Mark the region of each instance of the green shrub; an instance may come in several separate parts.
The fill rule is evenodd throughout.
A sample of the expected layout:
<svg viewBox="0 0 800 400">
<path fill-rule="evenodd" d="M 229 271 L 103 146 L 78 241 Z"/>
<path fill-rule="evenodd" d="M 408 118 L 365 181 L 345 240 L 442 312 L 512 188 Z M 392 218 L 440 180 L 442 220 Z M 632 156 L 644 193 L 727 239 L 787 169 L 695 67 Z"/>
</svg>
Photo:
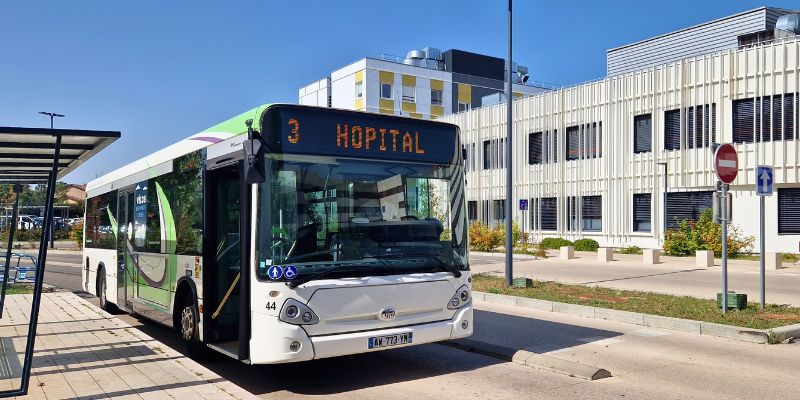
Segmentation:
<svg viewBox="0 0 800 400">
<path fill-rule="evenodd" d="M 575 250 L 580 251 L 587 251 L 596 252 L 599 247 L 599 243 L 595 240 L 586 238 L 582 239 L 574 241 L 574 246 Z"/>
<path fill-rule="evenodd" d="M 712 250 L 716 256 L 721 256 L 722 242 L 721 225 L 714 223 L 711 209 L 705 209 L 698 221 L 681 220 L 677 229 L 667 230 L 663 247 L 666 255 L 679 256 L 691 256 L 698 250 Z M 730 225 L 728 231 L 728 256 L 734 256 L 751 250 L 756 238 L 752 236 L 744 236 L 737 225 Z"/>
<path fill-rule="evenodd" d="M 798 256 L 798 255 L 790 253 L 783 253 L 783 261 L 790 262 L 796 262 L 800 259 Z"/>
<path fill-rule="evenodd" d="M 539 244 L 540 247 L 544 249 L 559 249 L 563 246 L 572 246 L 575 244 L 567 239 L 561 238 L 543 238 Z"/>
<path fill-rule="evenodd" d="M 636 246 L 632 246 L 630 247 L 624 247 L 617 250 L 618 253 L 623 254 L 642 254 L 642 250 L 640 247 Z"/>
</svg>

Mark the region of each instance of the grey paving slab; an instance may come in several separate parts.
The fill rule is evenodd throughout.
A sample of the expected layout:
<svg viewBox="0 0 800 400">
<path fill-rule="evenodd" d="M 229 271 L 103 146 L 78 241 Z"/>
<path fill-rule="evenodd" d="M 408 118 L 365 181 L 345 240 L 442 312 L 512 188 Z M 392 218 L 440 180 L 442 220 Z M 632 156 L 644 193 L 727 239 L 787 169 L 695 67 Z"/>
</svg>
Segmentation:
<svg viewBox="0 0 800 400">
<path fill-rule="evenodd" d="M 42 398 L 51 399 L 95 398 L 146 399 L 182 398 L 189 399 L 252 399 L 256 397 L 174 350 L 161 344 L 142 332 L 104 312 L 72 293 L 61 292 L 43 294 L 29 396 L 19 397 L 26 400 Z M 9 311 L 0 322 L 0 336 L 18 342 L 26 334 L 19 329 L 28 321 L 26 316 L 30 309 L 30 295 L 11 295 L 9 303 Z"/>
</svg>

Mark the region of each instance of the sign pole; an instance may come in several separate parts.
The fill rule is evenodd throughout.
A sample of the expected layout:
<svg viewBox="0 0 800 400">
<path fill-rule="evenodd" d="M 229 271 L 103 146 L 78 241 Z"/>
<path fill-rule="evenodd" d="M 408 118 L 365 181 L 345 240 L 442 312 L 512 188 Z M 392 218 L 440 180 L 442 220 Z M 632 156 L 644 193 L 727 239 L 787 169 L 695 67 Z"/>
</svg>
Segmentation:
<svg viewBox="0 0 800 400">
<path fill-rule="evenodd" d="M 727 267 L 727 227 L 728 219 L 727 200 L 728 192 L 727 194 L 728 185 L 723 183 L 722 188 L 722 204 L 721 208 L 722 236 L 722 258 L 721 262 L 722 274 L 722 313 L 726 315 L 727 311 L 728 299 L 727 300 L 728 290 Z"/>
<path fill-rule="evenodd" d="M 762 310 L 765 308 L 765 222 L 765 196 L 760 196 L 760 306 Z"/>
<path fill-rule="evenodd" d="M 758 165 L 755 170 L 756 192 L 760 199 L 760 231 L 759 229 L 760 241 L 759 249 L 760 257 L 760 307 L 763 311 L 765 307 L 765 196 L 771 196 L 773 191 L 773 183 L 774 172 L 773 167 L 765 165 Z"/>
</svg>

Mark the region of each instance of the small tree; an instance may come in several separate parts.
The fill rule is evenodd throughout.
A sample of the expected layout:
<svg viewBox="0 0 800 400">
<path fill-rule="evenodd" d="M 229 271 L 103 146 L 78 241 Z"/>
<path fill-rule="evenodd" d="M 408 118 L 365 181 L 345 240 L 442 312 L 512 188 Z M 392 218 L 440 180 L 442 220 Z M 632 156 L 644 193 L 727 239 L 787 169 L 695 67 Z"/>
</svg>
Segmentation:
<svg viewBox="0 0 800 400">
<path fill-rule="evenodd" d="M 76 223 L 70 227 L 69 234 L 70 239 L 77 243 L 79 249 L 82 249 L 83 241 L 84 224 L 83 221 Z"/>
</svg>

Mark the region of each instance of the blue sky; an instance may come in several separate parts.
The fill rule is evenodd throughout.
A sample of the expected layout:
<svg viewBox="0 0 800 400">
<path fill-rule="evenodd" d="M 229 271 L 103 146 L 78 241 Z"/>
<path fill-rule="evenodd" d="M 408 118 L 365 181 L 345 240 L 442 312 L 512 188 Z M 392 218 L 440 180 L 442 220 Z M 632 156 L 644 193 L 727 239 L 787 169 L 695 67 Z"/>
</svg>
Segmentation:
<svg viewBox="0 0 800 400">
<path fill-rule="evenodd" d="M 404 55 L 407 51 L 428 46 L 460 49 L 502 57 L 506 57 L 506 2 L 502 0 L 390 1 L 128 1 L 79 1 L 19 1 L 0 4 L 0 126 L 47 126 L 50 122 L 36 112 L 53 111 L 68 115 L 56 125 L 65 128 L 121 130 L 123 138 L 67 177 L 68 182 L 82 183 L 264 102 L 296 102 L 298 88 L 364 56 L 385 53 Z M 800 8 L 796 2 L 779 0 L 763 3 L 748 1 L 520 1 L 515 4 L 514 60 L 530 68 L 532 79 L 566 85 L 599 78 L 605 75 L 605 50 L 620 45 L 764 5 L 787 8 Z"/>
</svg>

